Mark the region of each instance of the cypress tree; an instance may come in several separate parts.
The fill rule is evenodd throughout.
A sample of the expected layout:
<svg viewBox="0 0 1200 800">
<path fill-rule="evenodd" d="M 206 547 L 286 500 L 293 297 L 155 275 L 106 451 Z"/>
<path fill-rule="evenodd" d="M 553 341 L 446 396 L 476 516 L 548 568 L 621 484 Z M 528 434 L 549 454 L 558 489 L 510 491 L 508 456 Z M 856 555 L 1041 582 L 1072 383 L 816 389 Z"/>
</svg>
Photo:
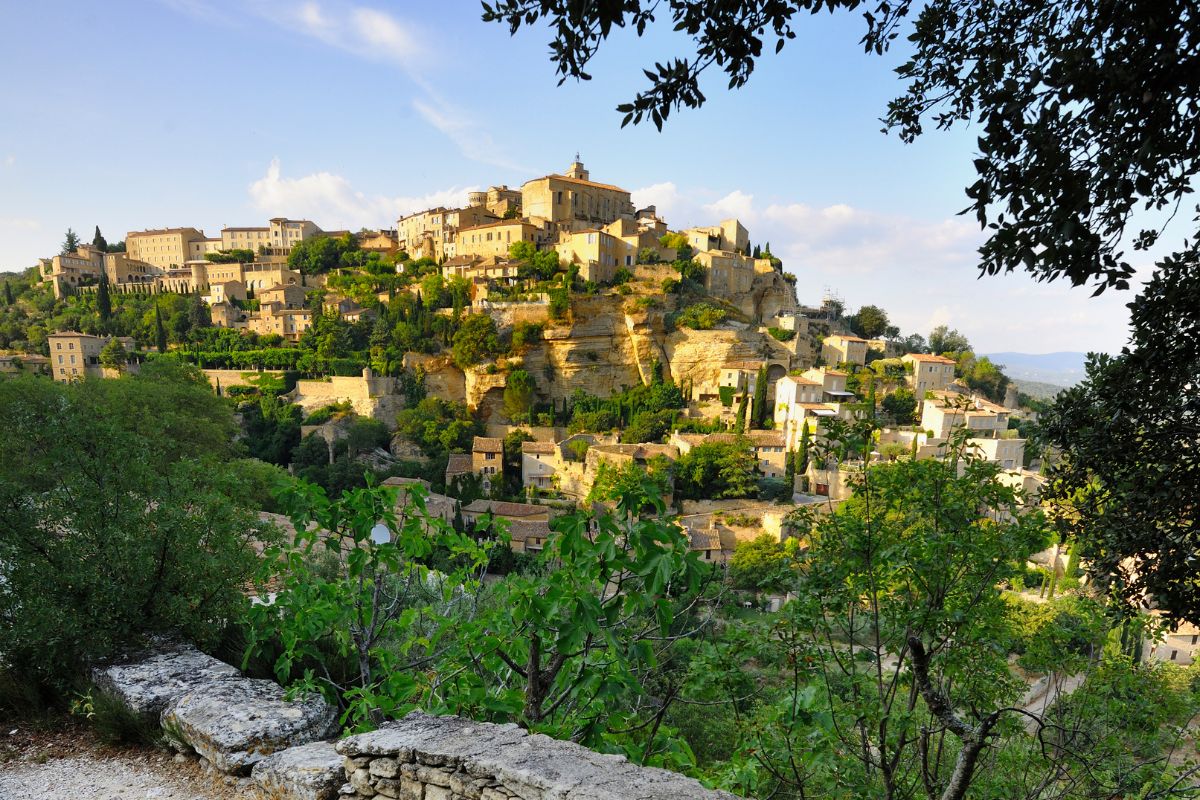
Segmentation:
<svg viewBox="0 0 1200 800">
<path fill-rule="evenodd" d="M 101 269 L 97 291 L 97 297 L 96 302 L 102 328 L 106 330 L 112 314 L 112 308 L 107 273 L 104 269 Z"/>
<path fill-rule="evenodd" d="M 5 297 L 6 305 L 12 306 L 15 302 L 10 282 L 6 280 L 5 283 Z"/>
<path fill-rule="evenodd" d="M 93 241 L 92 243 L 95 248 L 102 252 L 107 252 L 108 246 L 106 241 L 97 225 L 95 228 Z"/>
<path fill-rule="evenodd" d="M 798 462 L 796 470 L 798 474 L 804 474 L 807 470 L 809 462 L 810 434 L 808 425 L 804 423 L 799 449 L 797 454 Z"/>
<path fill-rule="evenodd" d="M 745 432 L 748 407 L 748 393 L 743 389 L 736 412 L 735 427 L 735 432 L 741 434 Z"/>
<path fill-rule="evenodd" d="M 767 368 L 765 362 L 760 368 L 757 375 L 754 397 L 753 416 L 753 421 L 752 428 L 757 429 L 762 428 L 766 418 L 767 396 Z"/>
<path fill-rule="evenodd" d="M 165 329 L 162 322 L 160 307 L 156 300 L 155 305 L 155 325 L 156 345 L 159 353 L 165 353 L 167 348 L 167 337 Z"/>
</svg>

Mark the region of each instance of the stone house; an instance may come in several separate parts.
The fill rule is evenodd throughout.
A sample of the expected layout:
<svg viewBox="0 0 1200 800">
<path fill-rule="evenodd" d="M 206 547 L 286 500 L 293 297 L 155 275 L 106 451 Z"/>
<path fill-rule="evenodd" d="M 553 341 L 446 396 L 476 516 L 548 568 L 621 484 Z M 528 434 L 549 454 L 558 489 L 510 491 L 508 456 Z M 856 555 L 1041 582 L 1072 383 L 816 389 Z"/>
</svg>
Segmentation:
<svg viewBox="0 0 1200 800">
<path fill-rule="evenodd" d="M 105 370 L 100 363 L 100 354 L 104 347 L 115 338 L 121 343 L 127 353 L 131 352 L 137 347 L 132 337 L 102 337 L 71 331 L 63 331 L 51 334 L 47 337 L 50 354 L 51 375 L 55 381 L 67 381 L 80 379 L 86 377 L 105 377 Z"/>
<path fill-rule="evenodd" d="M 866 364 L 868 341 L 860 337 L 838 334 L 834 334 L 826 337 L 822 343 L 821 358 L 827 365 L 850 364 L 862 366 Z"/>
<path fill-rule="evenodd" d="M 907 382 L 918 398 L 922 399 L 927 391 L 943 391 L 954 381 L 956 362 L 952 359 L 930 354 L 909 353 L 902 356 L 901 360 L 913 370 L 907 377 Z"/>
</svg>

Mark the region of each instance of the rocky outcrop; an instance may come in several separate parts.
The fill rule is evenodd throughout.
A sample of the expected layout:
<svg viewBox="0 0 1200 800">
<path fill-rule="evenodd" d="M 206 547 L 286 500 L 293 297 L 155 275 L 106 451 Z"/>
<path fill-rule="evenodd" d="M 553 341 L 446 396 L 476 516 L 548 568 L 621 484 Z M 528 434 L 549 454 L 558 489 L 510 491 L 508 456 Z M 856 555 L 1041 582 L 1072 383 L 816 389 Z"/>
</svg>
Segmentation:
<svg viewBox="0 0 1200 800">
<path fill-rule="evenodd" d="M 458 717 L 432 717 L 418 711 L 371 732 L 332 742 L 320 740 L 336 733 L 336 712 L 317 695 L 288 701 L 282 689 L 271 681 L 244 678 L 238 671 L 189 647 L 173 647 L 95 672 L 99 683 L 134 709 L 146 714 L 165 702 L 160 721 L 170 741 L 201 756 L 208 769 L 251 777 L 241 780 L 261 800 L 331 800 L 338 796 L 358 799 L 376 797 L 412 800 L 638 800 L 736 800 L 732 794 L 709 790 L 680 774 L 632 765 L 623 756 L 599 754 L 575 744 L 524 731 L 517 726 L 475 722 Z"/>
<path fill-rule="evenodd" d="M 336 743 L 336 750 L 343 755 L 348 784 L 340 791 L 349 798 L 414 798 L 426 800 L 609 800 L 681 800 L 735 800 L 734 794 L 706 789 L 696 781 L 668 771 L 633 765 L 622 756 L 596 753 L 578 745 L 527 732 L 512 724 L 479 723 L 457 717 L 434 717 L 416 711 L 401 720 L 387 724 L 373 732 L 351 736 Z"/>
<path fill-rule="evenodd" d="M 97 668 L 92 671 L 92 682 L 101 690 L 121 700 L 126 707 L 140 714 L 157 716 L 174 700 L 192 690 L 229 680 L 241 679 L 241 674 L 237 669 L 197 650 L 192 646 L 175 644 L 138 658 Z"/>
<path fill-rule="evenodd" d="M 260 800 L 330 800 L 337 796 L 339 788 L 345 783 L 346 777 L 343 766 L 343 759 L 336 751 L 332 742 L 322 741 L 289 748 L 268 756 L 254 765 L 252 775 Z"/>
<path fill-rule="evenodd" d="M 283 688 L 269 680 L 241 678 L 217 682 L 188 691 L 170 703 L 162 713 L 162 725 L 172 739 L 193 750 L 221 772 L 240 774 L 248 772 L 254 764 L 274 752 L 331 736 L 336 731 L 336 711 L 319 696 L 313 695 L 287 701 Z"/>
</svg>

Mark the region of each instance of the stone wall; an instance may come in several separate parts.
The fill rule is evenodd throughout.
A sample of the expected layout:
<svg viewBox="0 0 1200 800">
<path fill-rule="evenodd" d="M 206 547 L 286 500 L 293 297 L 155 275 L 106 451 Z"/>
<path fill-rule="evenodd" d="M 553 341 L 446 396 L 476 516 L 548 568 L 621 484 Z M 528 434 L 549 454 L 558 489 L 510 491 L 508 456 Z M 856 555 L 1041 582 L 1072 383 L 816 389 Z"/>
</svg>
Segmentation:
<svg viewBox="0 0 1200 800">
<path fill-rule="evenodd" d="M 480 723 L 456 717 L 434 717 L 417 712 L 372 732 L 340 740 L 334 748 L 343 756 L 351 794 L 342 789 L 343 797 L 362 799 L 380 796 L 402 800 L 660 800 L 734 800 L 734 794 L 706 789 L 696 781 L 665 770 L 636 766 L 621 756 L 596 753 L 578 745 L 527 732 L 517 726 Z"/>
<path fill-rule="evenodd" d="M 405 407 L 404 396 L 399 393 L 398 379 L 390 377 L 379 377 L 369 374 L 369 370 L 364 370 L 363 376 L 333 376 L 325 380 L 299 380 L 290 398 L 307 413 L 327 405 L 342 402 L 349 402 L 355 413 L 381 421 L 391 429 L 396 428 L 396 414 Z"/>
<path fill-rule="evenodd" d="M 284 374 L 282 371 L 230 370 L 205 369 L 201 371 L 215 389 L 219 382 L 221 389 L 225 390 L 233 386 L 253 386 L 252 380 L 260 376 L 267 376 L 277 378 L 282 378 Z"/>
<path fill-rule="evenodd" d="M 736 800 L 732 794 L 711 790 L 677 773 L 633 765 L 622 756 L 598 754 L 578 745 L 527 732 L 517 726 L 475 722 L 458 717 L 433 717 L 417 711 L 372 731 L 335 741 L 337 711 L 317 695 L 287 699 L 282 688 L 271 681 L 246 678 L 236 669 L 186 645 L 166 645 L 136 657 L 93 670 L 94 684 L 136 713 L 159 719 L 169 740 L 179 751 L 195 755 L 212 772 L 226 774 L 246 795 L 265 800 L 327 800 L 381 797 L 399 800 L 638 800 Z"/>
</svg>

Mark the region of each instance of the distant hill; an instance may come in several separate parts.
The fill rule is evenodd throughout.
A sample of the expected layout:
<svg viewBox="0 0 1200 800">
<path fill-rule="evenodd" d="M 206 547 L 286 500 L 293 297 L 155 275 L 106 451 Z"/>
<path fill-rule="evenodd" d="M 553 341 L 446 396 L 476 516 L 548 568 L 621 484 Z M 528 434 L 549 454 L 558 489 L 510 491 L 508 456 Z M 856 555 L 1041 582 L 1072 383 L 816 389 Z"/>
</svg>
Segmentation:
<svg viewBox="0 0 1200 800">
<path fill-rule="evenodd" d="M 1017 378 L 1013 378 L 1012 383 L 1016 386 L 1018 391 L 1035 399 L 1044 400 L 1051 400 L 1066 387 L 1059 385 L 1044 382 L 1024 380 Z"/>
<path fill-rule="evenodd" d="M 995 363 L 1003 365 L 1005 374 L 1022 383 L 1030 382 L 1045 384 L 1060 388 L 1070 387 L 1081 381 L 1085 376 L 1084 366 L 1087 353 L 1065 351 L 1044 354 L 1035 354 L 1012 352 L 987 353 L 987 357 Z M 1028 393 L 1036 396 L 1034 392 L 1021 388 Z"/>
</svg>

